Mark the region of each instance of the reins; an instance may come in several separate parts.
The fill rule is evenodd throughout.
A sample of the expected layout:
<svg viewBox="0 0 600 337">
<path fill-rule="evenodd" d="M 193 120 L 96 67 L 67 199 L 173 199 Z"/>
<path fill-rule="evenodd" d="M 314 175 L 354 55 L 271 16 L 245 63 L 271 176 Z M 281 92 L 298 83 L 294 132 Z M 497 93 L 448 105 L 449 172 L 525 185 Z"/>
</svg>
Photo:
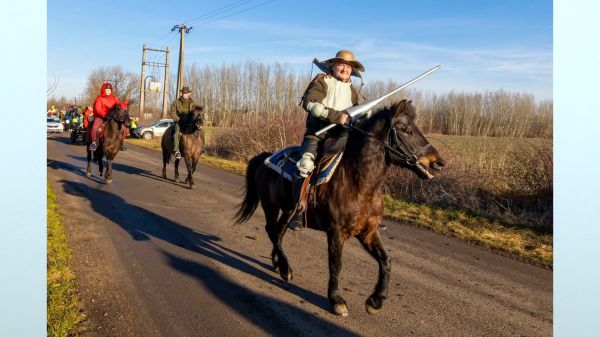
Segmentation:
<svg viewBox="0 0 600 337">
<path fill-rule="evenodd" d="M 392 146 L 382 141 L 370 132 L 365 131 L 358 127 L 351 124 L 347 124 L 348 127 L 373 140 L 384 147 L 385 151 L 396 156 L 407 164 L 413 166 L 418 163 L 418 157 L 425 153 L 428 148 L 432 146 L 431 144 L 427 144 L 416 151 L 410 151 L 407 149 L 412 147 L 400 139 L 397 134 L 396 130 L 393 126 L 391 118 L 387 118 L 391 129 L 388 130 L 388 141 L 394 145 Z"/>
</svg>

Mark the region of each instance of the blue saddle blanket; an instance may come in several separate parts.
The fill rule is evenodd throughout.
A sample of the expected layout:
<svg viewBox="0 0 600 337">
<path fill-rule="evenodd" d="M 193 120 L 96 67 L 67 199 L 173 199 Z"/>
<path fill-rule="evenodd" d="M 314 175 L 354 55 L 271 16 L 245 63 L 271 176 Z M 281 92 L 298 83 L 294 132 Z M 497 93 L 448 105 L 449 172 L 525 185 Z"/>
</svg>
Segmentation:
<svg viewBox="0 0 600 337">
<path fill-rule="evenodd" d="M 282 149 L 272 154 L 272 155 L 265 159 L 265 165 L 282 175 L 287 180 L 292 181 L 292 176 L 297 169 L 296 162 L 300 159 L 302 148 L 301 146 L 291 146 Z M 319 185 L 328 182 L 333 174 L 342 157 L 343 151 L 334 155 L 324 163 L 320 164 L 320 169 L 318 173 L 316 185 Z"/>
</svg>

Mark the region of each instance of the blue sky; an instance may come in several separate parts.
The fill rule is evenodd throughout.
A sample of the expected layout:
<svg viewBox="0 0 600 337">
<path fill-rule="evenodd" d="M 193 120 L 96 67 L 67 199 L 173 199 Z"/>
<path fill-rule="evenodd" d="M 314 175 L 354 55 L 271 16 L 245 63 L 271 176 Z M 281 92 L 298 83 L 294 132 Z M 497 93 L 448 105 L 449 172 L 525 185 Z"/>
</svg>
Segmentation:
<svg viewBox="0 0 600 337">
<path fill-rule="evenodd" d="M 403 82 L 438 64 L 442 64 L 442 69 L 413 86 L 419 89 L 441 93 L 453 91 L 477 91 L 501 89 L 534 94 L 537 100 L 552 99 L 552 1 L 545 0 L 457 1 L 297 1 L 275 0 L 211 1 L 114 1 L 110 0 L 94 1 L 52 0 L 48 2 L 48 77 L 60 80 L 55 96 L 72 97 L 82 93 L 88 73 L 101 66 L 121 65 L 127 70 L 140 73 L 142 44 L 161 49 L 167 46 L 171 49 L 171 65 L 175 68 L 178 55 L 178 33 L 169 31 L 175 24 L 184 23 L 194 27 L 186 37 L 185 64 L 210 65 L 238 63 L 250 60 L 268 63 L 281 62 L 298 72 L 309 72 L 312 58 L 327 59 L 341 49 L 351 49 L 365 66 L 364 83 L 375 80 L 392 80 Z M 200 17 L 229 4 L 241 6 L 206 19 Z M 149 60 L 159 61 L 158 54 L 149 54 Z"/>
</svg>

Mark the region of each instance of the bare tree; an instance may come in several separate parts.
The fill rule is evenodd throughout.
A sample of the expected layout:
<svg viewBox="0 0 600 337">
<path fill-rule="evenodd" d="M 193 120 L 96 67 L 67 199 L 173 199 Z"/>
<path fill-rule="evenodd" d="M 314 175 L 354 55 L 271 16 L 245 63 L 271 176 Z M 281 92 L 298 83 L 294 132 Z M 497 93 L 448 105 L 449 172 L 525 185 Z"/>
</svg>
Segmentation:
<svg viewBox="0 0 600 337">
<path fill-rule="evenodd" d="M 123 70 L 121 66 L 113 66 L 111 67 L 101 67 L 93 71 L 88 77 L 87 84 L 83 95 L 84 101 L 92 103 L 95 100 L 96 96 L 100 94 L 100 89 L 103 82 L 108 81 L 113 84 L 113 92 L 120 100 L 129 101 L 131 105 L 139 103 L 139 75 Z"/>
</svg>

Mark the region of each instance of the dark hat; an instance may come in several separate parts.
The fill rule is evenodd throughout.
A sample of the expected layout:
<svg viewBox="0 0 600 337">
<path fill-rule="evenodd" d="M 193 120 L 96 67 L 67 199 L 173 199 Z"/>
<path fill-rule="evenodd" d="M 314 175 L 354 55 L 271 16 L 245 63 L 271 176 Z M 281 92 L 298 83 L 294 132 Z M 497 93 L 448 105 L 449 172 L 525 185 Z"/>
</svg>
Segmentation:
<svg viewBox="0 0 600 337">
<path fill-rule="evenodd" d="M 182 94 L 191 93 L 191 92 L 188 86 L 185 86 L 180 90 Z"/>
</svg>

